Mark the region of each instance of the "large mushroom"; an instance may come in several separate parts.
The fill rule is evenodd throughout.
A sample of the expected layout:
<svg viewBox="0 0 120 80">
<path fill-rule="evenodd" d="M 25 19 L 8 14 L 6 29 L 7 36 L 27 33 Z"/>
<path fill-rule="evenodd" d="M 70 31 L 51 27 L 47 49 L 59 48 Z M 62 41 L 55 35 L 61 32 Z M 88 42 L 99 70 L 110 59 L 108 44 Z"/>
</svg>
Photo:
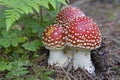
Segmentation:
<svg viewBox="0 0 120 80">
<path fill-rule="evenodd" d="M 91 74 L 93 74 L 95 70 L 95 69 L 92 63 L 90 54 L 90 50 L 95 49 L 99 47 L 101 43 L 101 37 L 100 33 L 99 28 L 97 25 L 91 18 L 84 16 L 85 17 L 80 17 L 76 18 L 68 24 L 67 31 L 66 29 L 66 34 L 68 34 L 67 37 L 67 45 L 75 48 L 75 52 L 76 51 L 73 58 L 73 65 L 74 69 L 81 68 L 86 70 Z"/>
<path fill-rule="evenodd" d="M 56 24 L 53 25 L 49 26 L 48 26 L 43 33 L 42 41 L 45 47 L 50 50 L 50 54 L 48 60 L 48 64 L 62 67 L 66 67 L 68 64 L 68 57 L 64 54 L 63 50 L 66 45 L 66 44 L 65 36 L 64 27 L 62 27 Z"/>
<path fill-rule="evenodd" d="M 66 27 L 68 23 L 72 21 L 74 19 L 78 17 L 82 17 L 86 15 L 79 9 L 79 8 L 71 6 L 65 6 L 67 7 L 63 7 L 60 11 L 56 17 L 56 22 L 58 23 L 64 27 Z"/>
</svg>

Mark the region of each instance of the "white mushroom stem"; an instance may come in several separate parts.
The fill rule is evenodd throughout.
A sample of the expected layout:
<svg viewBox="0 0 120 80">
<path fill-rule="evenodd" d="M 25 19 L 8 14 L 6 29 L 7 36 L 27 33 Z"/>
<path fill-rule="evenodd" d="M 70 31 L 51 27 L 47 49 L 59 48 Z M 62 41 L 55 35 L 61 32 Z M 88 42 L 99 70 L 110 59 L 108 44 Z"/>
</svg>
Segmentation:
<svg viewBox="0 0 120 80">
<path fill-rule="evenodd" d="M 66 57 L 68 56 L 64 54 L 63 50 L 59 49 L 61 50 L 50 50 L 50 54 L 48 60 L 48 64 L 62 67 L 66 67 L 68 65 L 69 61 L 68 57 Z"/>
<path fill-rule="evenodd" d="M 74 69 L 81 68 L 88 71 L 90 74 L 94 74 L 95 69 L 91 61 L 91 59 L 90 50 L 82 49 L 77 49 L 75 53 L 74 54 L 73 61 L 73 65 Z"/>
</svg>

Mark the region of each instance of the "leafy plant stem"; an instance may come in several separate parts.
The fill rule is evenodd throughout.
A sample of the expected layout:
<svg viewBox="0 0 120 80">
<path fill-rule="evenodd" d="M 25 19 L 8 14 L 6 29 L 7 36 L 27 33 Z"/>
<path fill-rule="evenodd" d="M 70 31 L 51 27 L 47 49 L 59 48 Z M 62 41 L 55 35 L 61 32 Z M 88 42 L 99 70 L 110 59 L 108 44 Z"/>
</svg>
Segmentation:
<svg viewBox="0 0 120 80">
<path fill-rule="evenodd" d="M 40 22 L 44 21 L 43 20 L 42 9 L 41 7 L 40 9 Z"/>
</svg>

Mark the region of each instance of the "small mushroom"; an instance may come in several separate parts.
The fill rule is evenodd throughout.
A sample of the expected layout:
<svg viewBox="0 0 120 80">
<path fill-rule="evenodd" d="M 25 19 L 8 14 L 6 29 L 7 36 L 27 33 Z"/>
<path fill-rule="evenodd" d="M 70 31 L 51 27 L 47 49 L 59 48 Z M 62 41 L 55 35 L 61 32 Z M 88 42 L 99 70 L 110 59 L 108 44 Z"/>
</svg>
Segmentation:
<svg viewBox="0 0 120 80">
<path fill-rule="evenodd" d="M 67 7 L 63 7 L 56 17 L 56 22 L 60 24 L 64 27 L 67 27 L 67 24 L 73 20 L 74 19 L 78 17 L 86 16 L 85 15 L 79 8 L 71 6 L 65 6 Z"/>
<path fill-rule="evenodd" d="M 45 47 L 50 50 L 50 54 L 48 60 L 48 64 L 52 65 L 53 67 L 53 65 L 62 67 L 66 67 L 68 64 L 68 57 L 65 55 L 63 50 L 66 45 L 65 35 L 64 28 L 65 27 L 62 27 L 56 24 L 50 26 L 48 26 L 43 33 L 42 41 Z"/>
<path fill-rule="evenodd" d="M 99 47 L 100 47 L 101 41 L 101 37 L 99 27 L 97 25 L 91 18 L 84 16 L 85 17 L 80 17 L 76 18 L 68 24 L 68 26 L 66 30 L 66 34 L 68 34 L 66 38 L 67 38 L 67 45 L 75 48 L 75 51 L 73 59 L 73 65 L 74 69 L 81 68 L 86 70 L 91 74 L 93 74 L 95 70 L 95 69 L 92 63 L 91 59 L 90 50 L 95 49 Z"/>
</svg>

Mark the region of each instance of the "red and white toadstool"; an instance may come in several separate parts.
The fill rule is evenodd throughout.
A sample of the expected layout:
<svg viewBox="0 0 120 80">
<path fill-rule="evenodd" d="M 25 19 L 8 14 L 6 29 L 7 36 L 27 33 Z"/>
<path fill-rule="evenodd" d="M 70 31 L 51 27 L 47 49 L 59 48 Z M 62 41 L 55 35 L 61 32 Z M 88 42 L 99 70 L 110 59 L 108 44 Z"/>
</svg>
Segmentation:
<svg viewBox="0 0 120 80">
<path fill-rule="evenodd" d="M 55 24 L 53 25 L 52 25 L 46 28 L 44 32 L 43 33 L 42 41 L 45 47 L 50 50 L 50 54 L 48 60 L 48 64 L 53 65 L 55 64 L 55 66 L 66 67 L 68 64 L 68 57 L 64 54 L 63 50 L 66 45 L 66 40 L 65 39 L 66 35 L 65 37 L 64 27 L 62 27 L 56 24 Z"/>
<path fill-rule="evenodd" d="M 68 34 L 66 38 L 67 38 L 67 45 L 75 48 L 76 51 L 73 58 L 73 67 L 76 69 L 80 67 L 81 68 L 86 70 L 91 74 L 93 74 L 95 69 L 91 61 L 90 50 L 95 49 L 99 47 L 101 43 L 101 37 L 100 33 L 99 28 L 97 25 L 91 18 L 84 16 L 85 17 L 80 17 L 76 18 L 68 24 L 67 31 L 66 29 L 66 34 Z"/>
<path fill-rule="evenodd" d="M 66 27 L 68 23 L 72 21 L 74 19 L 78 17 L 82 17 L 86 15 L 78 8 L 72 6 L 68 6 L 61 9 L 61 10 L 56 17 L 56 22 L 65 27 Z"/>
</svg>

